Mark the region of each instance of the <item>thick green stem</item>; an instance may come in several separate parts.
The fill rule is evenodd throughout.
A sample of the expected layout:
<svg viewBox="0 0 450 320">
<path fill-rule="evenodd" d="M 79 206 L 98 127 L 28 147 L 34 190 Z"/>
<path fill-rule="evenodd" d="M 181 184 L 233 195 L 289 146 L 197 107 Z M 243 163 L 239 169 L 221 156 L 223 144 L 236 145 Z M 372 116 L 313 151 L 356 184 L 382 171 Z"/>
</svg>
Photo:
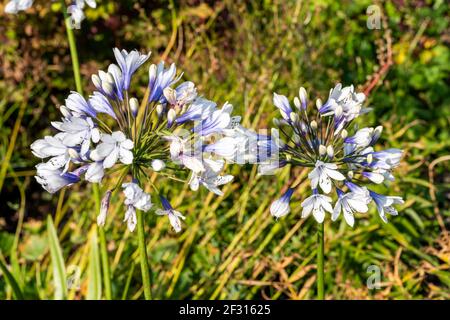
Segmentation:
<svg viewBox="0 0 450 320">
<path fill-rule="evenodd" d="M 105 233 L 103 227 L 100 227 L 99 230 L 100 250 L 102 266 L 103 278 L 103 280 L 105 288 L 105 298 L 108 300 L 112 300 L 112 294 L 111 281 L 110 268 L 108 256 L 106 238 Z"/>
<path fill-rule="evenodd" d="M 67 8 L 64 0 L 61 0 L 62 9 L 66 28 L 67 37 L 69 44 L 70 51 L 73 69 L 74 76 L 76 87 L 77 93 L 83 94 L 80 71 L 77 48 L 73 31 L 73 27 L 72 27 L 70 18 L 67 12 Z"/>
<path fill-rule="evenodd" d="M 108 256 L 106 239 L 105 232 L 103 227 L 98 227 L 99 234 L 100 250 L 102 270 L 103 274 L 103 282 L 105 289 L 105 298 L 108 300 L 112 300 L 111 278 L 110 271 L 110 266 Z M 95 201 L 97 215 L 100 211 L 101 201 L 100 197 L 99 188 L 98 184 L 93 184 L 93 190 Z"/>
<path fill-rule="evenodd" d="M 150 271 L 150 267 L 148 262 L 148 258 L 146 249 L 145 238 L 144 221 L 143 212 L 138 209 L 136 213 L 137 215 L 138 242 L 138 246 L 140 255 L 140 262 L 141 268 L 142 278 L 144 289 L 144 295 L 146 300 L 152 300 L 151 286 Z"/>
<path fill-rule="evenodd" d="M 324 226 L 325 222 L 319 224 L 318 231 L 318 238 L 317 261 L 317 297 L 320 301 L 324 299 Z"/>
</svg>

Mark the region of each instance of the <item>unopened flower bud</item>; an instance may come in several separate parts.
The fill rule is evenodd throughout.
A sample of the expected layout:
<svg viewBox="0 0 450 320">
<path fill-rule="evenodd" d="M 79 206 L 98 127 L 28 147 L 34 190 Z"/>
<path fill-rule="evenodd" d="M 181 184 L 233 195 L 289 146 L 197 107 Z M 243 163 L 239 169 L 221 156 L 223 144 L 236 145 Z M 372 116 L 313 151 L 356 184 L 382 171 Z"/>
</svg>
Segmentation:
<svg viewBox="0 0 450 320">
<path fill-rule="evenodd" d="M 136 117 L 139 109 L 139 104 L 137 99 L 133 97 L 134 98 L 130 98 L 129 103 L 130 109 L 132 113 L 133 117 Z"/>
<path fill-rule="evenodd" d="M 93 74 L 91 77 L 91 79 L 94 85 L 97 89 L 100 89 L 102 87 L 101 84 L 102 83 L 100 78 L 97 74 Z"/>
<path fill-rule="evenodd" d="M 367 158 L 366 159 L 367 163 L 370 164 L 372 163 L 373 159 L 373 155 L 372 154 L 368 154 Z"/>
<path fill-rule="evenodd" d="M 344 139 L 348 136 L 348 133 L 346 129 L 343 129 L 341 132 L 341 138 Z"/>
<path fill-rule="evenodd" d="M 318 110 L 322 107 L 322 103 L 321 99 L 317 99 L 316 102 L 316 107 Z"/>
<path fill-rule="evenodd" d="M 288 115 L 282 110 L 280 110 L 280 113 L 283 118 L 283 119 L 288 120 L 290 119 Z"/>
<path fill-rule="evenodd" d="M 106 82 L 109 82 L 110 84 L 114 84 L 115 82 L 113 75 L 109 72 L 107 73 L 106 74 Z"/>
<path fill-rule="evenodd" d="M 276 127 L 279 127 L 280 126 L 280 122 L 279 119 L 275 118 L 273 118 L 272 123 L 273 121 L 273 125 Z"/>
<path fill-rule="evenodd" d="M 329 145 L 326 150 L 327 154 L 327 155 L 329 158 L 333 158 L 334 154 L 334 148 L 330 145 Z"/>
<path fill-rule="evenodd" d="M 348 179 L 352 179 L 354 175 L 353 171 L 348 171 L 347 176 L 350 178 Z"/>
<path fill-rule="evenodd" d="M 102 88 L 104 92 L 108 95 L 112 95 L 113 93 L 114 88 L 112 83 L 108 82 L 104 81 L 106 82 L 102 82 Z"/>
<path fill-rule="evenodd" d="M 303 109 L 306 109 L 307 105 L 307 94 L 306 90 L 302 87 L 300 87 L 299 92 L 300 102 L 301 100 L 301 105 Z"/>
<path fill-rule="evenodd" d="M 377 126 L 374 130 L 371 140 L 371 145 L 373 145 L 379 138 L 380 137 L 383 130 L 383 127 L 381 126 Z"/>
<path fill-rule="evenodd" d="M 106 219 L 107 212 L 109 208 L 112 191 L 110 190 L 108 190 L 103 197 L 101 201 L 101 206 L 99 214 L 97 217 L 97 224 L 100 226 L 104 226 Z"/>
<path fill-rule="evenodd" d="M 305 122 L 301 121 L 300 124 L 300 128 L 303 133 L 306 133 L 307 131 L 307 124 L 306 126 Z"/>
<path fill-rule="evenodd" d="M 295 107 L 299 110 L 301 110 L 301 103 L 298 97 L 295 97 L 294 99 L 294 103 Z"/>
<path fill-rule="evenodd" d="M 313 130 L 317 130 L 317 128 L 318 126 L 316 121 L 314 120 L 310 122 L 310 126 Z"/>
<path fill-rule="evenodd" d="M 161 116 L 163 112 L 163 106 L 160 104 L 159 103 L 156 107 L 156 112 L 158 117 L 162 117 Z"/>
<path fill-rule="evenodd" d="M 327 153 L 327 149 L 324 145 L 320 145 L 319 148 L 319 154 L 322 156 L 326 154 Z"/>
<path fill-rule="evenodd" d="M 299 135 L 295 133 L 294 133 L 292 137 L 293 141 L 297 144 L 299 144 L 301 140 Z"/>
<path fill-rule="evenodd" d="M 168 127 L 171 127 L 173 122 L 174 121 L 176 117 L 176 113 L 174 109 L 170 109 L 168 112 L 167 116 L 168 122 Z"/>
<path fill-rule="evenodd" d="M 79 156 L 78 152 L 74 149 L 72 148 L 68 148 L 68 152 L 69 156 L 73 159 L 77 159 Z"/>
<path fill-rule="evenodd" d="M 152 87 L 154 80 L 155 82 L 157 70 L 157 66 L 154 64 L 152 64 L 149 68 L 149 82 Z"/>
<path fill-rule="evenodd" d="M 290 116 L 290 120 L 295 123 L 299 120 L 299 117 L 297 113 L 291 112 L 289 116 Z"/>
<path fill-rule="evenodd" d="M 159 159 L 156 159 L 151 162 L 152 169 L 155 171 L 160 171 L 164 169 L 165 167 L 165 162 Z"/>
<path fill-rule="evenodd" d="M 70 108 L 69 110 L 66 106 L 62 105 L 60 107 L 60 111 L 64 117 L 68 118 L 72 115 L 71 114 Z"/>
</svg>

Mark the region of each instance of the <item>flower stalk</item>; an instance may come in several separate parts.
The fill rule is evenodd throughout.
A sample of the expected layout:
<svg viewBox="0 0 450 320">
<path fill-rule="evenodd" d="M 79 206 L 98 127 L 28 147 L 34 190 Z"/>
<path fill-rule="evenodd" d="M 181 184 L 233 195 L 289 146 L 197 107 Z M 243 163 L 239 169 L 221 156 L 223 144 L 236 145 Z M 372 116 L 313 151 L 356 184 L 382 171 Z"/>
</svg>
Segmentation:
<svg viewBox="0 0 450 320">
<path fill-rule="evenodd" d="M 100 247 L 100 251 L 101 261 L 103 276 L 103 280 L 105 292 L 105 297 L 108 301 L 112 299 L 111 279 L 110 272 L 110 268 L 107 249 L 106 237 L 105 233 L 104 228 L 98 228 Z M 95 202 L 96 208 L 96 212 L 100 211 L 101 206 L 100 201 L 101 203 L 99 188 L 99 184 L 93 184 L 93 191 Z"/>
<path fill-rule="evenodd" d="M 138 247 L 140 259 L 141 272 L 144 290 L 144 296 L 146 300 L 151 300 L 152 298 L 151 286 L 150 267 L 148 261 L 148 257 L 146 249 L 145 236 L 143 211 L 137 210 L 136 214 L 137 214 L 138 243 Z"/>
<path fill-rule="evenodd" d="M 324 223 L 320 223 L 322 224 L 318 224 L 318 228 L 317 237 L 318 241 L 317 256 L 317 297 L 320 301 L 324 299 Z"/>
<path fill-rule="evenodd" d="M 82 87 L 80 71 L 78 56 L 77 48 L 74 34 L 73 29 L 71 25 L 71 20 L 67 12 L 67 7 L 64 1 L 65 0 L 61 0 L 62 12 L 63 12 L 66 30 L 70 51 L 73 69 L 74 78 L 75 80 L 76 90 L 82 95 Z"/>
</svg>

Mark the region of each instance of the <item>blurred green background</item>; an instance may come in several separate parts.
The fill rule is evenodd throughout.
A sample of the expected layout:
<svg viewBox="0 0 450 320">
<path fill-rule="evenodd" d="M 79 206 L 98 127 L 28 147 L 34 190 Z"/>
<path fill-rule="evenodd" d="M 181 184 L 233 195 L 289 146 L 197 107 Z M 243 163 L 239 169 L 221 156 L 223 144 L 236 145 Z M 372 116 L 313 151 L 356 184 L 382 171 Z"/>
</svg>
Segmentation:
<svg viewBox="0 0 450 320">
<path fill-rule="evenodd" d="M 412 0 L 380 1 L 234 1 L 112 1 L 100 0 L 97 9 L 88 9 L 80 30 L 75 30 L 85 93 L 93 91 L 89 76 L 113 62 L 112 47 L 152 52 L 151 62 L 175 62 L 186 80 L 192 80 L 204 96 L 221 104 L 228 100 L 243 117 L 244 124 L 255 129 L 267 128 L 277 112 L 271 101 L 273 90 L 292 99 L 300 86 L 306 87 L 310 96 L 326 99 L 329 89 L 337 83 L 352 84 L 362 90 L 373 84 L 367 103 L 375 109 L 358 122 L 366 126 L 384 125 L 381 146 L 405 149 L 405 154 L 389 193 L 403 196 L 406 201 L 397 217 L 391 217 L 389 224 L 384 224 L 373 209 L 367 214 L 359 214 L 352 230 L 341 220 L 326 224 L 325 290 L 327 299 L 449 299 L 450 219 L 449 203 L 450 193 L 450 92 L 449 88 L 450 50 L 449 4 L 445 1 Z M 46 217 L 52 214 L 62 252 L 62 262 L 69 276 L 69 299 L 105 298 L 97 242 L 95 202 L 90 185 L 80 184 L 59 195 L 49 195 L 34 181 L 34 165 L 40 161 L 32 155 L 28 146 L 35 140 L 52 133 L 49 123 L 60 118 L 57 108 L 75 86 L 60 4 L 36 0 L 32 8 L 17 15 L 4 15 L 5 0 L 0 5 L 0 264 L 0 299 L 18 298 L 17 291 L 26 299 L 52 299 L 55 291 L 51 249 L 47 234 Z M 150 212 L 146 216 L 146 231 L 155 298 L 168 299 L 306 299 L 315 297 L 316 222 L 312 219 L 300 220 L 300 203 L 308 192 L 309 185 L 305 180 L 294 195 L 293 212 L 276 222 L 267 209 L 291 176 L 287 167 L 276 176 L 257 176 L 256 166 L 228 167 L 235 176 L 234 182 L 226 186 L 224 196 L 191 192 L 186 184 L 158 179 L 158 185 L 172 196 L 172 204 L 187 217 L 183 232 L 175 235 L 167 221 Z M 136 236 L 128 232 L 122 221 L 124 210 L 120 197 L 114 197 L 105 229 L 114 299 L 143 299 Z M 369 29 L 367 8 L 376 4 L 381 12 L 381 29 Z M 366 270 L 371 266 L 377 266 L 381 273 L 380 289 L 368 289 L 366 282 L 373 273 Z M 143 97 L 148 74 L 145 66 L 134 79 L 137 96 Z M 390 57 L 393 63 L 382 81 L 373 81 Z M 307 171 L 293 171 L 301 181 Z"/>
</svg>

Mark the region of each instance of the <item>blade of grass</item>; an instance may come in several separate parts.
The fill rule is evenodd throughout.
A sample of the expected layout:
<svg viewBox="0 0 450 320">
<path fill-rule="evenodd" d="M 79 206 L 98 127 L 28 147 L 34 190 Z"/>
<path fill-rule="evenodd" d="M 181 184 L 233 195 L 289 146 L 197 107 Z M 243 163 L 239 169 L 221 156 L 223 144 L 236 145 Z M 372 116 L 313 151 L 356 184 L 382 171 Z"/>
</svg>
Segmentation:
<svg viewBox="0 0 450 320">
<path fill-rule="evenodd" d="M 14 150 L 15 145 L 21 124 L 24 113 L 26 108 L 27 102 L 23 101 L 20 107 L 19 112 L 12 131 L 11 136 L 9 139 L 9 143 L 7 151 L 3 160 L 2 159 L 2 164 L 0 170 L 0 194 L 2 189 L 6 173 L 9 166 L 11 157 Z"/>
</svg>

